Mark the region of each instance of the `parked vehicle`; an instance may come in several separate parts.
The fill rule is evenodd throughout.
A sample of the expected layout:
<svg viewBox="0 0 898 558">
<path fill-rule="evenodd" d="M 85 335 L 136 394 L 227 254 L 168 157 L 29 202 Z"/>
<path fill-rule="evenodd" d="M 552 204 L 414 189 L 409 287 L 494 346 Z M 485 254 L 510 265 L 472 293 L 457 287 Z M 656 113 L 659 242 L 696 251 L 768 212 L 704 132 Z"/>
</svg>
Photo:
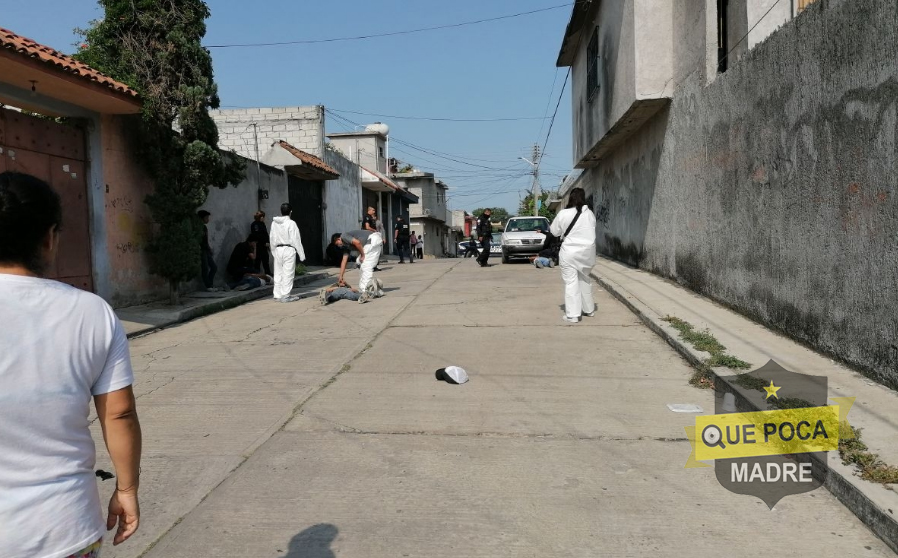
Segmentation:
<svg viewBox="0 0 898 558">
<path fill-rule="evenodd" d="M 501 251 L 503 263 L 508 263 L 511 259 L 526 258 L 537 254 L 543 248 L 550 223 L 546 217 L 514 217 L 509 219 L 501 236 Z"/>
<path fill-rule="evenodd" d="M 496 257 L 501 256 L 502 252 L 501 243 L 501 233 L 493 233 L 491 237 L 491 257 Z M 465 254 L 470 241 L 462 241 L 458 243 L 458 252 L 460 258 Z M 477 251 L 479 255 L 482 251 L 482 247 L 478 241 L 477 246 Z"/>
</svg>

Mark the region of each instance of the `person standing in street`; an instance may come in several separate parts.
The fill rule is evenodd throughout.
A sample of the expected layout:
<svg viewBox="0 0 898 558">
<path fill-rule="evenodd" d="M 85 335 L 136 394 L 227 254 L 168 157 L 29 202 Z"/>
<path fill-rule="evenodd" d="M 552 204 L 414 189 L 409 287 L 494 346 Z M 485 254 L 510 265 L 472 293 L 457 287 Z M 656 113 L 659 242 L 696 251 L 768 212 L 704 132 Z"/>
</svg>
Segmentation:
<svg viewBox="0 0 898 558">
<path fill-rule="evenodd" d="M 126 331 L 110 306 L 99 296 L 44 277 L 57 258 L 62 210 L 59 196 L 48 184 L 28 174 L 0 172 L 0 308 L 8 326 L 0 329 L 0 527 L 0 555 L 7 557 L 97 557 L 105 532 L 117 527 L 111 544 L 120 545 L 137 531 L 140 520 L 138 492 L 142 437 L 132 388 L 133 374 Z M 115 473 L 115 486 L 104 521 L 95 472 L 96 452 L 90 428 L 91 398 Z"/>
<path fill-rule="evenodd" d="M 409 239 L 410 261 L 413 263 L 417 255 L 418 238 L 414 231 L 411 231 Z"/>
<path fill-rule="evenodd" d="M 417 255 L 418 259 L 423 259 L 424 251 L 423 237 L 419 233 L 416 238 L 417 238 L 416 247 Z"/>
<path fill-rule="evenodd" d="M 482 248 L 482 251 L 477 260 L 480 267 L 489 267 L 488 261 L 490 254 L 490 246 L 492 238 L 492 225 L 490 220 L 491 212 L 491 208 L 485 208 L 479 219 L 476 227 L 477 231 L 478 239 Z"/>
<path fill-rule="evenodd" d="M 203 232 L 201 242 L 201 274 L 204 285 L 207 291 L 214 290 L 213 285 L 214 279 L 217 269 L 209 240 L 207 223 L 209 223 L 211 214 L 205 210 L 201 210 L 197 212 L 198 218 L 203 222 Z"/>
<path fill-rule="evenodd" d="M 405 256 L 409 256 L 409 263 L 415 263 L 410 252 L 410 241 L 411 235 L 410 226 L 403 218 L 400 214 L 396 219 L 394 230 L 394 239 L 400 258 L 399 263 L 403 265 Z"/>
<path fill-rule="evenodd" d="M 274 284 L 273 295 L 275 300 L 281 302 L 288 302 L 292 300 L 289 295 L 293 288 L 297 259 L 301 262 L 306 259 L 302 244 L 299 230 L 297 224 L 291 219 L 292 209 L 290 203 L 283 203 L 280 208 L 281 216 L 274 217 L 270 233 L 270 241 L 275 247 L 273 252 L 274 260 Z"/>
<path fill-rule="evenodd" d="M 550 227 L 551 234 L 561 239 L 561 247 L 559 253 L 559 263 L 565 286 L 565 310 L 564 321 L 571 323 L 580 322 L 581 316 L 594 317 L 596 308 L 592 293 L 592 286 L 589 274 L 596 261 L 596 218 L 586 203 L 585 191 L 581 188 L 573 188 L 569 196 L 569 200 L 565 209 L 558 213 Z"/>
<path fill-rule="evenodd" d="M 254 261 L 254 267 L 256 272 L 264 270 L 265 275 L 271 275 L 271 270 L 269 260 L 270 240 L 265 220 L 266 215 L 264 211 L 257 211 L 254 216 L 254 220 L 251 224 L 250 229 L 249 241 L 255 242 L 256 250 L 256 257 Z"/>
<path fill-rule="evenodd" d="M 373 285 L 375 266 L 384 245 L 379 233 L 365 230 L 356 230 L 343 233 L 335 242 L 337 246 L 343 248 L 345 252 L 341 264 L 338 280 L 339 285 L 345 284 L 344 274 L 349 257 L 349 250 L 354 249 L 359 252 L 359 259 L 361 266 L 359 285 L 359 291 L 364 294 L 368 291 L 369 285 Z M 367 297 L 359 302 L 367 302 Z"/>
</svg>

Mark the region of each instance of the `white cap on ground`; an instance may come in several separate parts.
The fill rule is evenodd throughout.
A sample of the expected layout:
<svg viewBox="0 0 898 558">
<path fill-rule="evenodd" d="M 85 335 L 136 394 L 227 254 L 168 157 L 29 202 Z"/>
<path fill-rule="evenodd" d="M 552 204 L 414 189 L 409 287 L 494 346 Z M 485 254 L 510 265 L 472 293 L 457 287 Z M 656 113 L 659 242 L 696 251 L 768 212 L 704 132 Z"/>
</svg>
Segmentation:
<svg viewBox="0 0 898 558">
<path fill-rule="evenodd" d="M 465 370 L 457 366 L 449 366 L 445 368 L 438 370 L 436 374 L 437 379 L 445 381 L 448 383 L 457 384 L 461 384 L 466 383 L 469 379 Z"/>
</svg>

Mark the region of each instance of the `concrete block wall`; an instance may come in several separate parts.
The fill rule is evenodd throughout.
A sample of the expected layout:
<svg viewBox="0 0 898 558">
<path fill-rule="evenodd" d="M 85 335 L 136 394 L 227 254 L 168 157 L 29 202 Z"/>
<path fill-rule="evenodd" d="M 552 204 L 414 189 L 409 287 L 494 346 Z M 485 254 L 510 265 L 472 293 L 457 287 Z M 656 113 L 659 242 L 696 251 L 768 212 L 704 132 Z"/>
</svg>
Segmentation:
<svg viewBox="0 0 898 558">
<path fill-rule="evenodd" d="M 219 146 L 223 149 L 232 150 L 242 156 L 252 159 L 256 158 L 255 140 L 253 127 L 255 123 L 258 142 L 258 151 L 260 155 L 264 154 L 273 143 L 283 140 L 300 149 L 321 158 L 324 156 L 324 106 L 305 106 L 303 107 L 283 107 L 212 110 L 210 114 L 218 127 L 219 135 Z"/>
<path fill-rule="evenodd" d="M 706 86 L 698 73 L 673 95 L 673 102 L 580 179 L 596 209 L 599 251 L 676 281 L 856 367 L 875 380 L 898 389 L 898 213 L 898 9 L 895 0 L 819 0 Z"/>
<path fill-rule="evenodd" d="M 358 229 L 361 225 L 361 182 L 359 166 L 332 150 L 326 149 L 324 155 L 324 161 L 339 173 L 340 177 L 335 180 L 329 180 L 324 183 L 324 201 L 326 205 L 325 215 L 325 242 L 329 243 L 330 236 L 335 233 Z"/>
</svg>

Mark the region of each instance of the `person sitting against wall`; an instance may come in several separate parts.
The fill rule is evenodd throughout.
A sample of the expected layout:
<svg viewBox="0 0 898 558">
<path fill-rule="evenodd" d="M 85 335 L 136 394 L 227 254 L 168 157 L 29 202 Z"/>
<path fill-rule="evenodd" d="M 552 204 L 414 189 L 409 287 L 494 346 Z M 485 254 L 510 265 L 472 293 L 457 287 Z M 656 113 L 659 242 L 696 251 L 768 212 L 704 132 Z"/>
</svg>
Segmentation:
<svg viewBox="0 0 898 558">
<path fill-rule="evenodd" d="M 231 254 L 227 267 L 227 272 L 231 280 L 228 284 L 230 289 L 240 291 L 259 287 L 264 285 L 271 281 L 271 277 L 268 274 L 258 273 L 255 267 L 256 253 L 256 242 L 251 240 L 252 236 L 247 241 L 241 242 L 236 245 Z"/>
</svg>

